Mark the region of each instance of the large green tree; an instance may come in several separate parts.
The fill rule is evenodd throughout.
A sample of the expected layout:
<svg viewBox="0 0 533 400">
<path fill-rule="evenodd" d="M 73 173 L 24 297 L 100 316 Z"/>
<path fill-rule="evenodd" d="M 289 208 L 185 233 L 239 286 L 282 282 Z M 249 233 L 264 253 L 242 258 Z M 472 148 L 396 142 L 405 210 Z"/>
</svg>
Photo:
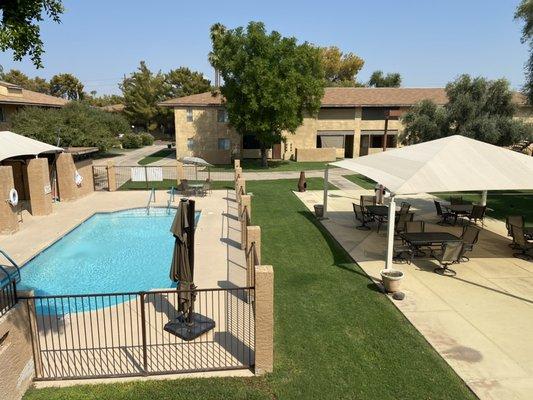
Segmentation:
<svg viewBox="0 0 533 400">
<path fill-rule="evenodd" d="M 323 47 L 320 50 L 325 79 L 327 86 L 363 86 L 356 79 L 358 73 L 364 65 L 364 60 L 353 53 L 343 53 L 337 46 Z"/>
<path fill-rule="evenodd" d="M 429 100 L 423 101 L 414 107 L 402 117 L 405 128 L 401 139 L 403 143 L 411 144 L 457 134 L 497 145 L 504 146 L 512 145 L 522 140 L 531 140 L 532 134 L 532 125 L 513 118 L 517 108 L 513 100 L 513 93 L 505 79 L 489 80 L 481 77 L 473 78 L 468 75 L 462 75 L 454 81 L 447 84 L 446 89 L 448 103 L 443 107 L 437 105 Z"/>
<path fill-rule="evenodd" d="M 398 73 L 390 73 L 384 74 L 382 70 L 377 70 L 372 73 L 367 86 L 374 87 L 401 87 L 401 75 Z"/>
<path fill-rule="evenodd" d="M 56 96 L 65 98 L 71 100 L 82 100 L 84 97 L 84 86 L 78 78 L 73 75 L 69 73 L 61 73 L 53 76 L 50 81 L 50 94 Z"/>
<path fill-rule="evenodd" d="M 324 90 L 324 73 L 322 67 L 320 50 L 307 43 L 299 44 L 295 38 L 284 37 L 276 31 L 267 33 L 264 24 L 259 22 L 250 22 L 246 28 L 227 29 L 221 24 L 212 25 L 211 36 L 213 48 L 210 54 L 210 62 L 220 73 L 224 81 L 220 90 L 225 99 L 230 123 L 241 135 L 247 134 L 254 135 L 260 144 L 261 150 L 262 165 L 267 167 L 267 148 L 284 140 L 283 135 L 284 130 L 293 133 L 302 124 L 304 115 L 317 115 Z"/>
<path fill-rule="evenodd" d="M 529 44 L 529 58 L 525 65 L 525 83 L 523 89 L 528 98 L 529 103 L 533 104 L 533 0 L 522 0 L 517 9 L 515 15 L 515 19 L 523 20 L 524 24 L 522 31 L 522 42 Z"/>
<path fill-rule="evenodd" d="M 180 67 L 169 71 L 166 75 L 166 81 L 168 85 L 168 89 L 167 98 L 174 98 L 205 92 L 211 90 L 211 84 L 209 80 L 204 77 L 203 73 L 195 71 L 193 71 L 186 67 Z"/>
<path fill-rule="evenodd" d="M 46 79 L 38 77 L 30 78 L 22 72 L 20 70 L 12 69 L 7 72 L 0 69 L 0 80 L 14 84 L 19 86 L 25 89 L 47 94 L 50 92 L 50 86 Z"/>
<path fill-rule="evenodd" d="M 33 63 L 37 68 L 42 67 L 41 57 L 44 52 L 44 46 L 40 36 L 40 28 L 38 24 L 44 19 L 43 14 L 50 18 L 55 22 L 60 23 L 60 16 L 64 10 L 61 0 L 2 0 L 0 3 L 0 51 L 4 52 L 11 48 L 15 60 L 20 61 L 24 56 L 29 55 Z"/>
<path fill-rule="evenodd" d="M 123 95 L 125 107 L 124 111 L 126 115 L 133 124 L 142 126 L 149 131 L 155 131 L 167 118 L 168 111 L 158 106 L 158 103 L 166 99 L 166 95 L 169 90 L 165 75 L 160 71 L 153 73 L 148 67 L 144 61 L 141 61 L 138 70 L 125 78 L 120 85 Z"/>
<path fill-rule="evenodd" d="M 104 150 L 116 144 L 118 135 L 130 132 L 129 122 L 121 115 L 106 112 L 81 102 L 72 102 L 60 109 L 29 107 L 22 109 L 13 116 L 12 124 L 14 132 L 48 143 L 56 145 L 58 135 L 61 140 L 60 145 L 64 147 L 69 146 L 94 146 Z"/>
</svg>

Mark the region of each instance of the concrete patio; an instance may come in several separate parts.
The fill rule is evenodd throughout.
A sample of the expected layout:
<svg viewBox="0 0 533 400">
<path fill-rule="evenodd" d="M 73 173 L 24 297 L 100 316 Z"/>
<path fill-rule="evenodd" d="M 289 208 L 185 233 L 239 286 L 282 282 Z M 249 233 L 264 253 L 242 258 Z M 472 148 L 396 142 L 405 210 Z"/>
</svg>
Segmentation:
<svg viewBox="0 0 533 400">
<path fill-rule="evenodd" d="M 428 259 L 416 259 L 413 265 L 395 264 L 395 268 L 405 272 L 402 288 L 407 297 L 402 301 L 392 301 L 476 394 L 481 399 L 532 399 L 533 390 L 533 263 L 512 257 L 513 250 L 508 247 L 510 240 L 503 222 L 488 218 L 468 262 L 453 266 L 458 276 L 450 277 L 438 275 L 433 272 L 436 263 Z M 329 191 L 328 204 L 328 219 L 321 221 L 323 225 L 350 254 L 362 269 L 375 281 L 380 281 L 380 270 L 384 268 L 386 241 L 386 227 L 377 234 L 375 227 L 370 231 L 356 230 L 351 202 L 359 203 L 360 195 L 374 193 L 366 190 L 341 191 Z M 461 227 L 444 227 L 435 224 L 436 218 L 432 197 L 428 195 L 403 197 L 397 200 L 410 202 L 415 212 L 415 220 L 426 220 L 426 231 L 448 231 L 457 235 L 461 234 Z M 323 202 L 322 190 L 302 193 L 295 193 L 309 209 Z"/>
</svg>

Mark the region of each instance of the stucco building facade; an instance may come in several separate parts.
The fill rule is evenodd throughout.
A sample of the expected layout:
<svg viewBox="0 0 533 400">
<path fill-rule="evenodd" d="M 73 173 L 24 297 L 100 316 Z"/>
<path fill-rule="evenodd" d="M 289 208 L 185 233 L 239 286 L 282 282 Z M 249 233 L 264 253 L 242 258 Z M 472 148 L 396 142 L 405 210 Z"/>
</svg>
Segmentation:
<svg viewBox="0 0 533 400">
<path fill-rule="evenodd" d="M 385 124 L 387 119 L 387 149 L 399 146 L 398 135 L 404 130 L 398 116 L 420 101 L 429 99 L 440 105 L 446 104 L 447 98 L 444 88 L 326 88 L 319 113 L 316 117 L 306 117 L 294 134 L 286 132 L 284 142 L 274 146 L 269 151 L 269 157 L 275 159 L 291 159 L 301 161 L 330 161 L 333 156 L 332 147 L 336 158 L 351 158 L 383 151 Z M 223 99 L 219 94 L 208 92 L 165 101 L 160 105 L 173 108 L 174 112 L 177 157 L 192 156 L 202 157 L 214 164 L 229 164 L 232 157 L 243 158 L 260 158 L 260 152 L 258 144 L 252 136 L 241 136 L 229 125 Z M 531 107 L 526 106 L 524 97 L 516 92 L 514 100 L 518 107 L 517 117 L 532 120 Z"/>
</svg>

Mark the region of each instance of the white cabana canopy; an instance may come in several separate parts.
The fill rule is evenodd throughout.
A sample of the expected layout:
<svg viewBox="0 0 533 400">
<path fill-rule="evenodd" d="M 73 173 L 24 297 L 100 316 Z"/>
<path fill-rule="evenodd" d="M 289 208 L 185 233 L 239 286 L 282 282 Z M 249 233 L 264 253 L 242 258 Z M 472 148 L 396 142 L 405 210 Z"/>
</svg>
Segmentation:
<svg viewBox="0 0 533 400">
<path fill-rule="evenodd" d="M 395 209 L 395 196 L 430 192 L 483 191 L 485 199 L 488 190 L 533 190 L 533 157 L 458 135 L 440 139 L 352 159 L 347 159 L 330 164 L 359 173 L 381 184 L 391 192 L 391 202 L 389 208 L 388 241 L 386 268 L 391 268 L 394 233 Z M 324 216 L 327 212 L 327 170 L 326 168 L 324 196 Z"/>
<path fill-rule="evenodd" d="M 457 135 L 356 158 L 339 161 L 330 164 L 357 172 L 374 180 L 385 186 L 389 191 L 396 195 L 428 192 L 506 190 L 533 189 L 533 157 L 462 136 Z"/>
<path fill-rule="evenodd" d="M 54 146 L 8 131 L 0 131 L 0 161 L 2 161 L 9 158 L 23 156 L 37 156 L 43 153 L 51 153 L 62 152 L 64 149 Z"/>
</svg>

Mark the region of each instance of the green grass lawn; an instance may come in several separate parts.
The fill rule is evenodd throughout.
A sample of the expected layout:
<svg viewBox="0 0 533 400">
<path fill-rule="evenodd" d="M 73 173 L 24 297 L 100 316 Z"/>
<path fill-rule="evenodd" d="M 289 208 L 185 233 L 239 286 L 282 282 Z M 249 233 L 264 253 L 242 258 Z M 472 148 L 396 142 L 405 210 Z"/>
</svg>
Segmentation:
<svg viewBox="0 0 533 400">
<path fill-rule="evenodd" d="M 167 190 L 173 187 L 177 189 L 177 183 L 175 179 L 165 179 L 162 181 L 151 181 L 147 183 L 145 182 L 134 182 L 129 180 L 117 189 L 119 190 L 148 190 L 154 188 L 157 190 Z M 227 189 L 234 189 L 234 181 L 212 181 L 212 190 Z M 192 180 L 188 183 L 202 183 L 205 181 L 196 181 Z"/>
<path fill-rule="evenodd" d="M 255 159 L 245 159 L 241 161 L 241 166 L 244 171 L 254 172 L 269 171 L 275 172 L 290 171 L 324 170 L 328 162 L 297 162 L 289 160 L 269 160 L 268 163 L 269 167 L 265 168 L 261 166 L 261 160 Z M 233 165 L 216 165 L 210 168 L 211 171 L 233 171 Z M 330 168 L 336 168 L 331 166 L 330 166 Z"/>
<path fill-rule="evenodd" d="M 487 211 L 487 215 L 504 221 L 508 215 L 523 215 L 526 221 L 526 225 L 533 226 L 533 191 L 511 191 L 499 192 L 495 191 L 493 192 L 488 192 L 487 201 L 487 207 L 491 209 Z M 450 196 L 462 196 L 463 200 L 478 203 L 481 199 L 481 192 L 462 192 L 460 193 L 433 193 L 445 201 L 449 201 Z"/>
<path fill-rule="evenodd" d="M 25 400 L 76 399 L 197 399 L 354 399 L 360 400 L 431 399 L 476 399 L 466 386 L 386 297 L 378 292 L 371 281 L 322 227 L 291 191 L 296 187 L 296 180 L 247 181 L 247 190 L 254 193 L 253 202 L 252 222 L 262 227 L 262 263 L 274 265 L 275 274 L 275 372 L 261 378 L 230 378 L 188 379 L 169 381 L 151 381 L 117 384 L 31 390 L 25 395 Z M 320 178 L 308 179 L 309 190 L 321 189 L 323 183 Z"/>
<path fill-rule="evenodd" d="M 343 177 L 360 186 L 364 189 L 374 189 L 374 188 L 377 183 L 369 178 L 359 174 L 353 174 L 349 175 L 343 175 Z"/>
<path fill-rule="evenodd" d="M 175 154 L 175 149 L 171 149 L 165 148 L 167 149 L 162 149 L 153 153 L 153 154 L 149 155 L 138 161 L 139 166 L 140 165 L 147 165 L 160 160 L 169 156 L 172 154 Z"/>
</svg>

